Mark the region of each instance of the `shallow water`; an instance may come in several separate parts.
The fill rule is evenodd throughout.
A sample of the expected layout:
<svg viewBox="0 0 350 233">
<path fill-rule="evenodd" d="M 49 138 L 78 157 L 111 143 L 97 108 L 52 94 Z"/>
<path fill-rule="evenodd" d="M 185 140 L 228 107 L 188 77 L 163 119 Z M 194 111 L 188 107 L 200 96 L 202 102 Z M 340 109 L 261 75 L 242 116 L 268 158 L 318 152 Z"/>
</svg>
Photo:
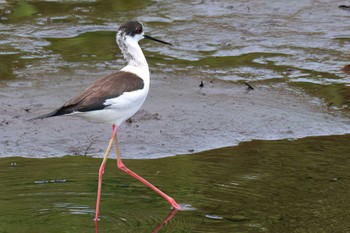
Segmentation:
<svg viewBox="0 0 350 233">
<path fill-rule="evenodd" d="M 255 141 L 243 143 L 238 146 L 208 151 L 197 154 L 150 160 L 124 160 L 127 166 L 140 174 L 173 197 L 180 203 L 186 203 L 197 209 L 189 211 L 178 211 L 159 232 L 346 232 L 349 227 L 350 188 L 349 181 L 349 143 L 350 135 L 342 136 L 314 137 L 297 140 Z M 1 221 L 0 232 L 96 232 L 93 220 L 97 185 L 97 171 L 101 160 L 82 156 L 67 156 L 69 157 L 44 159 L 6 158 L 0 160 L 0 191 Z M 170 212 L 170 205 L 150 190 L 117 169 L 114 160 L 108 160 L 104 178 L 101 207 L 101 220 L 98 224 L 98 232 L 154 232 Z"/>
</svg>

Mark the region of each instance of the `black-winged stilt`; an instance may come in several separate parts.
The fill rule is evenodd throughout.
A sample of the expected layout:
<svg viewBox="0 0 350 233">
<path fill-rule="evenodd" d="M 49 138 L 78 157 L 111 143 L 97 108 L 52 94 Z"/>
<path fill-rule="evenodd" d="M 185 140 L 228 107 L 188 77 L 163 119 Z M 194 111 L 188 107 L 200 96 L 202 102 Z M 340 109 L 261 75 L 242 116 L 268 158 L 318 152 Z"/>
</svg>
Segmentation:
<svg viewBox="0 0 350 233">
<path fill-rule="evenodd" d="M 117 160 L 117 164 L 118 168 L 137 179 L 152 189 L 168 201 L 174 209 L 181 209 L 175 200 L 164 193 L 147 181 L 126 167 L 121 160 L 117 136 L 117 129 L 123 122 L 135 114 L 142 105 L 146 98 L 149 90 L 150 78 L 148 63 L 138 43 L 138 41 L 144 38 L 170 45 L 172 44 L 154 38 L 144 34 L 143 25 L 137 21 L 130 21 L 121 25 L 117 32 L 116 40 L 128 64 L 119 71 L 98 79 L 84 91 L 71 99 L 61 107 L 50 113 L 32 119 L 39 119 L 63 115 L 70 115 L 83 117 L 90 121 L 95 122 L 112 123 L 112 135 L 99 170 L 95 218 L 96 222 L 99 218 L 99 211 L 103 173 L 108 155 L 114 142 L 116 146 Z"/>
</svg>

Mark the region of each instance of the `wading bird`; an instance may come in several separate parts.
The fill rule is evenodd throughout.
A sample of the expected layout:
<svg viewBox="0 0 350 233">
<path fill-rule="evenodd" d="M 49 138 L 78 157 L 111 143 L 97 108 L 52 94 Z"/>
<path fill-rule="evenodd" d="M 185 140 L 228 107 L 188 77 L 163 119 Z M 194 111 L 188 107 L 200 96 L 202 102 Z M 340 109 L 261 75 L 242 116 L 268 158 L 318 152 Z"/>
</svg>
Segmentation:
<svg viewBox="0 0 350 233">
<path fill-rule="evenodd" d="M 117 31 L 116 40 L 128 64 L 119 71 L 108 75 L 97 80 L 84 91 L 71 99 L 61 107 L 50 113 L 32 119 L 40 119 L 63 115 L 68 115 L 79 116 L 93 122 L 112 123 L 112 135 L 99 170 L 98 181 L 98 186 L 95 217 L 94 220 L 98 221 L 102 183 L 102 178 L 107 158 L 111 149 L 113 142 L 115 143 L 117 156 L 117 164 L 118 168 L 145 184 L 168 201 L 174 209 L 181 209 L 175 200 L 167 195 L 147 181 L 126 167 L 121 160 L 117 136 L 118 127 L 137 112 L 145 100 L 149 91 L 150 79 L 149 67 L 145 57 L 138 43 L 141 39 L 145 38 L 169 45 L 171 44 L 154 38 L 144 34 L 144 27 L 139 21 L 130 21 L 121 25 Z"/>
</svg>

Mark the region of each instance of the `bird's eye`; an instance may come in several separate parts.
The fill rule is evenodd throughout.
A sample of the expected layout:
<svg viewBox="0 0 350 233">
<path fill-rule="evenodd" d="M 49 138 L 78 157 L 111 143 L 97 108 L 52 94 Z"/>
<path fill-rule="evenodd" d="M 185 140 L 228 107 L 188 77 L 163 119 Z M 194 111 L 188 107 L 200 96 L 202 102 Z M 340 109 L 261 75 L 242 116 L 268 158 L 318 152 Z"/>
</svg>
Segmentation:
<svg viewBox="0 0 350 233">
<path fill-rule="evenodd" d="M 142 32 L 142 28 L 136 28 L 135 32 L 136 30 L 136 33 L 141 34 Z"/>
</svg>

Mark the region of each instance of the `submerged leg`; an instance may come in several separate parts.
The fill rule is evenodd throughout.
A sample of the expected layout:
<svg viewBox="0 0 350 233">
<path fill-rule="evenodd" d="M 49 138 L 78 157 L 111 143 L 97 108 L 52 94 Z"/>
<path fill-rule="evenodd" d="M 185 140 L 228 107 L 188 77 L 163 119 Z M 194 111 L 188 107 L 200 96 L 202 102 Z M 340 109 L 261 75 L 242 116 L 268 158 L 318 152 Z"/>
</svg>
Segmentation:
<svg viewBox="0 0 350 233">
<path fill-rule="evenodd" d="M 95 216 L 94 220 L 97 221 L 99 220 L 98 215 L 99 217 L 99 211 L 101 194 L 102 182 L 102 178 L 104 171 L 105 166 L 109 153 L 111 149 L 114 138 L 116 134 L 117 128 L 114 124 L 113 126 L 113 129 L 112 136 L 109 142 L 106 152 L 105 152 L 103 160 L 99 169 L 98 183 L 98 187 L 96 203 L 96 207 Z"/>
<path fill-rule="evenodd" d="M 114 139 L 116 147 L 117 161 L 117 165 L 119 169 L 130 175 L 144 184 L 148 187 L 150 188 L 161 196 L 171 204 L 174 209 L 180 209 L 180 205 L 172 198 L 170 197 L 160 190 L 143 178 L 126 167 L 123 163 L 120 157 L 120 152 L 118 143 L 117 134 L 115 134 L 114 137 Z"/>
</svg>

